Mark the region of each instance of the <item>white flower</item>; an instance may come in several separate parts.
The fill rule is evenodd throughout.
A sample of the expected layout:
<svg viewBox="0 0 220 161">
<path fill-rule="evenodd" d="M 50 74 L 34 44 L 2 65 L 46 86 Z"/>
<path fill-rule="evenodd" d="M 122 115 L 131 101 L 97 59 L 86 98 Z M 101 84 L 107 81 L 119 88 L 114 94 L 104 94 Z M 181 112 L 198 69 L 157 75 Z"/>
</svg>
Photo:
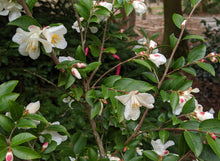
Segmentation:
<svg viewBox="0 0 220 161">
<path fill-rule="evenodd" d="M 160 139 L 155 140 L 157 141 L 151 140 L 152 147 L 153 145 L 153 149 L 159 156 L 163 156 L 168 154 L 169 152 L 170 151 L 166 150 L 167 148 L 174 145 L 175 143 L 172 141 L 167 141 L 164 145 Z"/>
<path fill-rule="evenodd" d="M 121 103 L 125 105 L 125 112 L 124 110 L 125 119 L 128 120 L 133 119 L 131 120 L 136 120 L 138 119 L 140 115 L 140 111 L 139 107 L 143 106 L 147 108 L 152 109 L 154 107 L 153 104 L 155 102 L 154 98 L 151 94 L 145 93 L 138 93 L 138 91 L 136 90 L 134 91 L 129 92 L 129 94 L 120 96 L 115 96 L 115 98 L 119 100 Z"/>
<path fill-rule="evenodd" d="M 24 56 L 28 56 L 33 59 L 37 59 L 39 57 L 40 53 L 39 45 L 39 41 L 43 44 L 45 51 L 48 53 L 52 51 L 52 47 L 50 43 L 46 40 L 42 39 L 40 36 L 42 32 L 42 30 L 37 26 L 32 25 L 28 27 L 28 30 L 31 32 L 27 32 L 21 29 L 22 28 L 17 28 L 16 33 L 13 37 L 12 40 L 20 45 L 18 49 L 20 54 Z"/>
<path fill-rule="evenodd" d="M 73 101 L 74 103 L 74 99 L 73 99 L 69 96 L 65 98 L 63 98 L 63 102 L 66 103 L 68 103 L 68 105 L 72 110 L 72 106 L 71 105 Z"/>
<path fill-rule="evenodd" d="M 98 32 L 98 28 L 94 26 L 90 27 L 89 28 L 92 33 L 97 33 Z"/>
<path fill-rule="evenodd" d="M 70 161 L 75 161 L 76 159 L 69 156 Z"/>
<path fill-rule="evenodd" d="M 66 48 L 67 44 L 67 43 L 63 35 L 67 33 L 67 28 L 66 30 L 65 26 L 61 25 L 60 26 L 56 26 L 50 27 L 49 26 L 44 28 L 42 33 L 45 37 L 52 45 L 52 47 L 56 47 L 57 48 L 62 49 Z"/>
<path fill-rule="evenodd" d="M 72 28 L 75 29 L 79 34 L 80 32 L 79 25 L 77 20 L 73 23 Z M 83 17 L 80 17 L 80 22 L 81 22 L 85 19 Z M 82 27 L 82 33 L 84 31 L 84 27 L 80 26 Z"/>
<path fill-rule="evenodd" d="M 186 24 L 187 20 L 184 20 L 181 24 L 182 29 Z"/>
<path fill-rule="evenodd" d="M 136 12 L 141 15 L 145 13 L 147 9 L 147 7 L 144 2 L 143 0 L 142 1 L 138 0 L 134 0 L 132 4 Z"/>
<path fill-rule="evenodd" d="M 15 1 L 9 0 L 1 0 L 0 13 L 0 15 L 5 16 L 9 15 L 9 21 L 12 21 L 16 19 L 21 16 L 22 6 Z"/>
<path fill-rule="evenodd" d="M 161 65 L 162 65 L 166 63 L 166 57 L 163 55 L 159 53 L 155 53 L 157 54 L 149 54 L 149 60 L 151 60 L 158 68 L 160 64 Z"/>
<path fill-rule="evenodd" d="M 74 61 L 75 59 L 69 56 L 65 57 L 67 56 L 60 56 L 59 55 L 58 60 L 60 63 L 64 61 Z"/>
<path fill-rule="evenodd" d="M 40 105 L 40 101 L 36 101 L 38 102 L 33 102 L 29 103 L 25 109 L 26 112 L 30 114 L 37 113 L 38 109 L 39 111 Z"/>
<path fill-rule="evenodd" d="M 138 147 L 136 147 L 136 150 L 137 154 L 142 156 L 142 153 L 143 149 L 141 149 Z"/>
<path fill-rule="evenodd" d="M 45 130 L 40 133 L 42 134 L 50 134 L 52 136 L 52 140 L 56 141 L 58 146 L 59 145 L 62 143 L 60 142 L 62 142 L 66 140 L 67 140 L 67 136 L 65 134 L 64 136 L 59 134 L 59 133 L 55 131 L 51 131 Z M 45 140 L 43 136 L 40 136 L 39 139 L 41 143 L 44 143 L 44 139 Z M 59 125 L 61 124 L 57 121 L 58 122 L 51 123 L 51 125 Z"/>
<path fill-rule="evenodd" d="M 112 4 L 113 3 L 104 2 L 106 1 L 101 1 L 99 4 L 99 5 L 104 7 L 108 9 L 110 11 L 111 11 L 113 7 Z"/>
<path fill-rule="evenodd" d="M 82 78 L 79 72 L 76 68 L 72 67 L 71 70 L 72 74 L 78 79 L 82 79 Z"/>
<path fill-rule="evenodd" d="M 144 37 L 142 38 L 137 41 L 139 43 L 137 44 L 141 44 L 139 45 L 135 45 L 133 49 L 144 48 L 148 49 L 147 48 L 146 44 L 147 46 L 147 39 Z M 137 53 L 136 52 L 136 54 L 137 54 Z"/>
<path fill-rule="evenodd" d="M 151 49 L 155 49 L 157 47 L 157 43 L 155 41 L 151 40 L 150 39 L 149 48 Z"/>
<path fill-rule="evenodd" d="M 196 114 L 196 118 L 201 121 L 203 121 L 209 119 L 213 119 L 214 118 L 213 114 L 216 112 L 211 108 L 209 111 L 203 112 L 203 108 L 202 105 L 198 104 L 195 109 L 194 111 Z"/>
<path fill-rule="evenodd" d="M 107 154 L 108 159 L 111 161 L 120 161 L 120 158 L 112 156 L 109 154 Z"/>
</svg>

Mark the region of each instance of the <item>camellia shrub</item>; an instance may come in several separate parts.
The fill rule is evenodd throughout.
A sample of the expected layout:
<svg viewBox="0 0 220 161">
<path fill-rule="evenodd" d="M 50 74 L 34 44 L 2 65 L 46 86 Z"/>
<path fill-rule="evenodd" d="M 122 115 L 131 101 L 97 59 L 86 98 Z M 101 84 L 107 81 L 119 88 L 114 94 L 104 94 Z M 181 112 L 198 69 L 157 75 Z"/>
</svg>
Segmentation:
<svg viewBox="0 0 220 161">
<path fill-rule="evenodd" d="M 202 0 L 190 0 L 193 8 L 188 17 L 185 18 L 177 14 L 173 14 L 173 20 L 176 26 L 182 30 L 178 39 L 172 33 L 170 40 L 172 52 L 169 58 L 158 52 L 157 42 L 153 41 L 155 35 L 148 36 L 142 28 L 143 37 L 135 45 L 117 50 L 115 42 L 122 41 L 130 41 L 124 28 L 113 30 L 114 23 L 124 15 L 118 12 L 121 8 L 125 9 L 126 16 L 130 14 L 134 8 L 138 14 L 143 14 L 147 8 L 142 0 L 116 0 L 111 2 L 85 0 L 71 1 L 70 4 L 74 10 L 77 21 L 73 22 L 72 30 L 78 34 L 81 40 L 72 55 L 67 55 L 63 49 L 68 48 L 68 43 L 64 37 L 68 32 L 64 24 L 57 23 L 46 26 L 34 18 L 31 12 L 36 0 L 23 1 L 1 0 L 0 14 L 9 18 L 9 25 L 17 26 L 16 32 L 12 38 L 12 42 L 16 44 L 19 52 L 23 58 L 36 60 L 43 54 L 48 55 L 55 62 L 55 67 L 60 73 L 56 84 L 35 73 L 29 73 L 44 80 L 63 94 L 61 97 L 71 111 L 73 111 L 73 115 L 68 115 L 66 110 L 64 117 L 69 117 L 70 123 L 76 124 L 75 128 L 68 131 L 57 119 L 50 123 L 39 111 L 40 107 L 40 100 L 22 105 L 15 101 L 20 94 L 12 92 L 19 81 L 13 80 L 5 82 L 0 85 L 0 160 L 10 161 L 15 160 L 53 160 L 70 161 L 74 160 L 85 161 L 102 161 L 132 161 L 151 160 L 155 161 L 198 160 L 204 161 L 220 159 L 220 123 L 219 116 L 213 114 L 219 112 L 212 109 L 205 111 L 199 101 L 192 95 L 199 92 L 198 88 L 192 88 L 192 81 L 182 74 L 187 73 L 196 76 L 195 66 L 199 66 L 215 77 L 215 70 L 207 59 L 215 63 L 219 62 L 219 54 L 214 51 L 206 55 L 206 45 L 201 45 L 196 47 L 191 50 L 186 58 L 181 57 L 174 61 L 173 57 L 181 40 L 192 39 L 198 39 L 204 41 L 203 37 L 196 35 L 182 36 L 193 12 Z M 145 69 L 138 78 L 128 77 L 122 73 L 129 63 L 137 64 Z M 120 57 L 129 57 L 119 54 L 118 50 L 129 50 L 132 54 L 126 61 Z M 106 65 L 113 64 L 102 57 L 108 57 L 108 60 L 114 61 L 115 65 L 106 69 Z M 22 15 L 22 11 L 27 15 Z"/>
</svg>

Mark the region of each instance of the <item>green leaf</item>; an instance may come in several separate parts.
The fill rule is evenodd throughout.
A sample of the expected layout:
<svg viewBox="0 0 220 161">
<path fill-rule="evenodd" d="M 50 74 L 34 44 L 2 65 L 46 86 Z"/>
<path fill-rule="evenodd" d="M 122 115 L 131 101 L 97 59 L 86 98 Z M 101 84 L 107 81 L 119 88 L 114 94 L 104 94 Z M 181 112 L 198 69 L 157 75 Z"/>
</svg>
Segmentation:
<svg viewBox="0 0 220 161">
<path fill-rule="evenodd" d="M 159 157 L 154 151 L 150 150 L 146 150 L 142 151 L 143 154 L 150 159 L 154 161 L 158 161 L 159 159 Z"/>
<path fill-rule="evenodd" d="M 87 103 L 91 106 L 93 106 L 96 98 L 97 98 L 94 90 L 92 89 L 93 90 L 89 90 L 86 94 L 86 99 Z"/>
<path fill-rule="evenodd" d="M 163 161 L 178 161 L 179 159 L 179 157 L 175 155 L 169 154 L 165 156 L 164 155 Z"/>
<path fill-rule="evenodd" d="M 37 127 L 35 122 L 34 121 L 29 119 L 22 118 L 18 121 L 17 126 L 17 127 L 24 128 L 36 128 Z"/>
<path fill-rule="evenodd" d="M 121 79 L 121 76 L 116 75 L 112 75 L 114 76 L 111 76 L 105 79 L 103 84 L 107 87 L 112 88 L 114 84 L 117 80 Z"/>
<path fill-rule="evenodd" d="M 91 109 L 91 119 L 93 119 L 99 112 L 101 108 L 101 103 L 99 100 L 98 103 L 97 101 Z"/>
<path fill-rule="evenodd" d="M 206 46 L 205 45 L 201 45 L 201 46 L 196 47 L 189 52 L 191 53 L 189 53 L 187 58 L 188 62 L 188 63 L 192 63 L 193 62 L 201 59 L 204 58 L 204 57 L 206 53 Z"/>
<path fill-rule="evenodd" d="M 68 71 L 68 75 L 66 79 L 65 89 L 68 89 L 70 86 L 71 88 L 71 86 L 75 81 L 76 79 L 70 71 Z"/>
<path fill-rule="evenodd" d="M 209 135 L 211 134 L 207 134 L 207 139 L 208 143 L 217 156 L 220 158 L 220 139 L 216 138 L 216 140 L 212 139 L 213 138 Z"/>
<path fill-rule="evenodd" d="M 104 52 L 103 50 L 104 53 L 109 53 L 114 54 L 118 51 L 113 47 L 107 47 L 109 48 L 105 48 Z"/>
<path fill-rule="evenodd" d="M 215 154 L 209 145 L 205 144 L 203 144 L 203 150 L 200 156 L 199 155 L 199 159 L 201 159 L 201 161 L 206 161 L 210 160 L 210 157 L 212 161 L 219 161 L 219 157 Z"/>
<path fill-rule="evenodd" d="M 86 57 L 84 52 L 83 51 L 82 47 L 79 45 L 76 50 L 75 57 L 76 60 L 79 60 L 83 62 L 86 62 Z"/>
<path fill-rule="evenodd" d="M 119 103 L 118 99 L 116 102 L 117 112 L 118 121 L 121 122 L 125 119 L 124 114 L 125 106 L 123 104 Z"/>
<path fill-rule="evenodd" d="M 182 22 L 186 19 L 184 17 L 179 14 L 174 13 L 172 17 L 174 23 L 180 30 L 181 28 L 181 26 Z"/>
<path fill-rule="evenodd" d="M 180 126 L 180 127 L 186 129 L 198 129 L 200 125 L 200 122 L 196 121 L 194 121 L 188 120 L 190 121 L 182 122 Z"/>
<path fill-rule="evenodd" d="M 75 97 L 78 102 L 83 94 L 83 89 L 81 88 L 73 88 L 72 91 L 73 92 Z"/>
<path fill-rule="evenodd" d="M 26 133 L 20 133 L 12 138 L 11 143 L 10 145 L 13 146 L 19 145 L 23 143 L 37 138 L 37 137 L 31 134 L 32 133 L 28 133 L 24 132 Z"/>
<path fill-rule="evenodd" d="M 70 136 L 70 135 L 65 127 L 61 125 L 51 125 L 47 127 L 46 130 L 51 131 L 55 131 L 63 133 L 69 136 Z"/>
<path fill-rule="evenodd" d="M 204 38 L 202 36 L 196 35 L 187 35 L 189 36 L 185 36 L 182 40 L 193 39 L 198 39 L 203 41 L 204 42 L 205 42 Z"/>
<path fill-rule="evenodd" d="M 195 108 L 195 101 L 193 96 L 192 98 L 185 103 L 182 110 L 182 114 L 187 114 L 193 112 Z"/>
<path fill-rule="evenodd" d="M 190 88 L 191 86 L 192 88 L 192 85 L 193 81 L 191 80 L 185 80 L 181 87 L 180 86 L 179 90 L 184 91 Z"/>
<path fill-rule="evenodd" d="M 187 68 L 182 68 L 182 70 L 194 76 L 196 76 L 196 70 L 194 68 L 190 67 L 185 67 Z"/>
<path fill-rule="evenodd" d="M 80 134 L 76 141 L 73 145 L 74 146 L 73 149 L 74 153 L 77 154 L 78 154 L 83 150 L 87 143 L 87 138 L 82 134 Z"/>
<path fill-rule="evenodd" d="M 144 156 L 136 156 L 131 159 L 128 161 L 142 161 L 143 157 Z"/>
<path fill-rule="evenodd" d="M 173 66 L 174 69 L 177 69 L 181 67 L 185 64 L 185 58 L 182 56 L 178 58 L 175 62 Z"/>
<path fill-rule="evenodd" d="M 12 25 L 17 26 L 27 31 L 28 31 L 28 27 L 32 25 L 38 26 L 41 27 L 41 26 L 36 19 L 33 18 L 29 16 L 25 15 L 23 16 L 21 16 L 13 21 L 9 22 L 8 25 Z"/>
<path fill-rule="evenodd" d="M 25 0 L 26 3 L 30 11 L 32 12 L 32 9 L 37 1 L 38 0 Z"/>
<path fill-rule="evenodd" d="M 14 101 L 18 98 L 19 94 L 15 93 L 10 93 L 12 94 L 6 94 L 0 97 L 0 111 L 4 111 L 5 109 L 9 108 L 8 100 L 9 101 L 10 100 Z"/>
<path fill-rule="evenodd" d="M 172 110 L 176 110 L 175 109 L 179 103 L 179 95 L 177 93 L 173 92 L 172 92 L 170 96 L 170 104 L 172 108 Z"/>
<path fill-rule="evenodd" d="M 163 144 L 165 144 L 169 136 L 170 135 L 168 131 L 162 130 L 159 131 L 159 136 Z"/>
<path fill-rule="evenodd" d="M 192 5 L 195 6 L 199 1 L 200 0 L 190 0 Z"/>
<path fill-rule="evenodd" d="M 98 159 L 98 155 L 96 151 L 92 148 L 90 148 L 89 147 L 88 152 L 89 161 L 97 161 Z"/>
<path fill-rule="evenodd" d="M 18 83 L 18 81 L 16 80 L 12 80 L 1 84 L 0 87 L 0 92 L 1 90 L 0 96 L 2 96 L 6 94 L 10 94 L 14 89 Z"/>
<path fill-rule="evenodd" d="M 140 92 L 145 92 L 150 90 L 153 89 L 153 86 L 148 83 L 144 81 L 136 80 L 129 78 L 123 78 L 118 80 L 114 83 L 115 90 L 116 89 L 121 90 L 125 90 L 129 91 L 138 90 Z"/>
<path fill-rule="evenodd" d="M 182 123 L 182 120 L 181 120 L 174 115 L 172 115 L 172 125 L 176 125 Z"/>
<path fill-rule="evenodd" d="M 144 29 L 140 27 L 140 29 L 144 37 L 147 39 L 147 33 Z"/>
<path fill-rule="evenodd" d="M 139 59 L 135 59 L 131 60 L 131 61 L 146 67 L 147 68 L 151 71 L 151 67 L 150 63 L 149 65 L 147 61 Z"/>
<path fill-rule="evenodd" d="M 170 44 L 172 51 L 176 45 L 177 41 L 177 39 L 174 34 L 175 33 L 171 34 L 169 38 L 170 40 Z"/>
<path fill-rule="evenodd" d="M 109 91 L 107 87 L 103 84 L 101 86 L 104 99 L 107 99 L 109 96 Z"/>
<path fill-rule="evenodd" d="M 55 149 L 56 151 L 57 143 L 57 142 L 52 140 L 50 144 L 48 146 L 43 153 L 46 154 L 48 154 L 54 151 Z"/>
<path fill-rule="evenodd" d="M 11 147 L 13 154 L 17 157 L 21 159 L 27 160 L 41 158 L 41 157 L 38 153 L 34 151 L 30 148 L 22 146 L 15 146 Z"/>
<path fill-rule="evenodd" d="M 15 121 L 19 120 L 22 116 L 24 110 L 24 106 L 17 103 L 13 101 L 9 100 L 9 111 L 13 120 Z"/>
<path fill-rule="evenodd" d="M 83 17 L 86 21 L 89 17 L 90 15 L 90 11 L 83 5 L 78 3 L 74 5 L 76 6 L 75 7 L 78 12 L 82 18 Z"/>
<path fill-rule="evenodd" d="M 93 2 L 90 0 L 79 0 L 80 3 L 87 8 L 87 10 L 91 11 L 89 10 L 91 10 L 93 6 Z"/>
<path fill-rule="evenodd" d="M 66 73 L 61 72 L 59 73 L 58 82 L 58 87 L 60 87 L 66 84 L 66 80 L 65 82 L 66 78 Z"/>
<path fill-rule="evenodd" d="M 85 69 L 86 73 L 88 73 L 92 71 L 96 68 L 102 64 L 99 62 L 93 62 L 89 64 L 85 67 L 84 71 Z"/>
<path fill-rule="evenodd" d="M 133 10 L 133 5 L 132 4 L 127 2 L 126 0 L 125 2 L 125 6 L 124 7 L 126 15 L 127 17 Z"/>
<path fill-rule="evenodd" d="M 94 45 L 89 45 L 90 51 L 91 49 L 91 53 L 94 57 L 98 57 L 100 53 L 100 50 L 98 46 Z"/>
<path fill-rule="evenodd" d="M 153 40 L 161 34 L 159 33 L 155 33 L 151 35 L 149 39 L 152 40 Z"/>
<path fill-rule="evenodd" d="M 5 131 L 10 132 L 11 132 L 11 131 L 14 127 L 14 122 L 8 117 L 4 115 L 0 115 L 0 125 Z"/>
<path fill-rule="evenodd" d="M 200 67 L 208 72 L 213 76 L 215 76 L 215 71 L 214 67 L 210 64 L 206 63 L 198 62 L 196 64 Z"/>
<path fill-rule="evenodd" d="M 46 124 L 48 124 L 48 121 L 42 116 L 38 114 L 28 114 L 23 117 L 25 118 L 33 120 L 40 121 Z"/>
<path fill-rule="evenodd" d="M 8 147 L 4 147 L 6 148 L 0 148 L 0 159 L 1 161 L 5 160 L 6 154 L 8 150 Z"/>
<path fill-rule="evenodd" d="M 203 148 L 203 146 L 200 136 L 198 134 L 187 131 L 184 131 L 184 137 L 188 145 L 195 155 L 196 156 L 198 157 L 201 153 Z"/>
<path fill-rule="evenodd" d="M 158 83 L 156 78 L 154 74 L 155 73 L 147 72 L 143 72 L 142 74 L 152 81 L 152 82 L 157 83 Z"/>
<path fill-rule="evenodd" d="M 220 120 L 216 119 L 207 119 L 209 120 L 205 120 L 200 123 L 199 131 L 200 130 L 201 130 L 209 132 L 213 132 L 220 133 Z"/>
<path fill-rule="evenodd" d="M 93 14 L 96 15 L 97 15 L 108 16 L 106 17 L 110 16 L 111 11 L 109 11 L 106 7 L 102 6 L 96 6 L 97 9 L 95 10 Z"/>
<path fill-rule="evenodd" d="M 163 100 L 163 102 L 168 102 L 166 101 L 170 100 L 170 93 L 167 92 L 163 90 L 162 91 L 161 89 L 160 94 Z"/>
<path fill-rule="evenodd" d="M 0 147 L 7 147 L 8 146 L 6 142 L 6 137 L 2 135 L 0 135 Z"/>
</svg>

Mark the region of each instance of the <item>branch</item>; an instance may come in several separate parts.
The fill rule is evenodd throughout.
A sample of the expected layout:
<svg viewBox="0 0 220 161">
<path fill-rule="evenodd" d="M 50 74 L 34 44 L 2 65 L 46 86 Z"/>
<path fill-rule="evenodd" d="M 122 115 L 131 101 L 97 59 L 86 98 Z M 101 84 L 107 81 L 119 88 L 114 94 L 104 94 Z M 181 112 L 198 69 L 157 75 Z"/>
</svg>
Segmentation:
<svg viewBox="0 0 220 161">
<path fill-rule="evenodd" d="M 26 15 L 32 17 L 33 18 L 32 14 L 29 9 L 25 1 L 23 0 L 19 0 L 19 2 L 22 6 L 25 11 Z"/>
</svg>

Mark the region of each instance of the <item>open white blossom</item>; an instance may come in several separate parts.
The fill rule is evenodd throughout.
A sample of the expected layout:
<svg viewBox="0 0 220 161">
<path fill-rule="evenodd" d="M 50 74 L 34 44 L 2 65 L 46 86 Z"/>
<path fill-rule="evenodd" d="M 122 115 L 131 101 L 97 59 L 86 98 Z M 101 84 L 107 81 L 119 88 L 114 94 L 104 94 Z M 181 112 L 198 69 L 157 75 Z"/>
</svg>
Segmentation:
<svg viewBox="0 0 220 161">
<path fill-rule="evenodd" d="M 144 2 L 144 0 L 134 0 L 132 4 L 136 12 L 137 13 L 141 15 L 145 13 L 147 9 L 147 7 Z"/>
<path fill-rule="evenodd" d="M 61 135 L 57 132 L 55 131 L 51 131 L 45 130 L 40 133 L 42 134 L 50 134 L 52 136 L 52 140 L 53 140 L 57 142 L 57 145 L 60 145 L 61 143 L 62 142 L 66 140 L 67 140 L 67 136 L 65 135 Z M 43 140 L 45 140 L 43 136 L 40 136 L 39 139 L 41 143 L 42 143 L 46 142 Z M 58 121 L 56 122 L 51 123 L 51 125 L 60 125 L 60 124 Z"/>
<path fill-rule="evenodd" d="M 64 25 L 60 25 L 58 26 L 54 26 L 52 27 L 48 26 L 44 28 L 42 33 L 45 37 L 52 45 L 52 47 L 56 47 L 57 48 L 62 49 L 66 48 L 67 44 L 67 43 L 63 35 L 67 33 L 67 30 Z"/>
<path fill-rule="evenodd" d="M 79 25 L 77 20 L 73 23 L 72 28 L 75 29 L 79 34 L 80 32 L 80 30 Z M 81 22 L 85 19 L 83 17 L 80 17 L 80 22 Z M 82 26 L 81 25 L 82 33 L 84 31 L 84 27 Z"/>
<path fill-rule="evenodd" d="M 145 93 L 140 93 L 136 90 L 129 92 L 129 94 L 120 96 L 115 96 L 115 98 L 119 100 L 121 103 L 125 105 L 125 109 L 124 114 L 126 120 L 131 120 L 129 119 L 136 120 L 138 119 L 140 115 L 140 111 L 139 107 L 143 106 L 147 108 L 152 109 L 154 107 L 153 104 L 155 102 L 154 98 L 151 94 Z"/>
<path fill-rule="evenodd" d="M 49 53 L 52 51 L 52 47 L 51 43 L 50 43 L 46 40 L 42 39 L 40 36 L 42 32 L 42 30 L 37 26 L 32 25 L 28 27 L 28 30 L 31 32 L 27 32 L 21 29 L 22 28 L 17 28 L 16 33 L 13 37 L 12 40 L 13 41 L 20 45 L 18 49 L 19 53 L 24 56 L 28 56 L 33 59 L 37 59 L 40 55 L 40 51 L 39 44 L 40 41 L 43 45 L 46 52 Z"/>
<path fill-rule="evenodd" d="M 32 102 L 27 105 L 25 109 L 26 112 L 30 114 L 37 113 L 37 112 L 40 108 L 40 101 L 35 101 L 37 102 Z"/>
<path fill-rule="evenodd" d="M 149 45 L 149 49 L 155 49 L 157 47 L 157 43 L 155 41 L 151 40 L 150 39 Z"/>
<path fill-rule="evenodd" d="M 9 21 L 12 21 L 16 19 L 21 16 L 22 8 L 22 6 L 15 1 L 11 0 L 0 0 L 0 15 L 5 16 L 7 16 L 8 14 Z"/>
<path fill-rule="evenodd" d="M 213 119 L 214 118 L 213 114 L 214 111 L 211 107 L 210 111 L 203 112 L 203 108 L 202 105 L 198 104 L 195 109 L 194 111 L 196 114 L 196 118 L 201 121 L 203 121 L 209 119 Z"/>
<path fill-rule="evenodd" d="M 160 156 L 164 156 L 168 154 L 169 152 L 170 151 L 166 150 L 167 148 L 174 145 L 175 143 L 172 141 L 167 141 L 164 145 L 160 139 L 155 140 L 157 141 L 151 140 L 151 143 L 153 147 L 153 151 L 154 151 Z"/>
<path fill-rule="evenodd" d="M 136 147 L 136 151 L 138 155 L 142 156 L 143 155 L 142 151 L 144 150 L 142 149 L 141 149 L 138 147 Z"/>
<path fill-rule="evenodd" d="M 165 56 L 159 53 L 155 53 L 157 54 L 149 54 L 149 60 L 150 60 L 158 67 L 161 65 L 165 64 L 167 59 L 166 58 Z"/>
</svg>

